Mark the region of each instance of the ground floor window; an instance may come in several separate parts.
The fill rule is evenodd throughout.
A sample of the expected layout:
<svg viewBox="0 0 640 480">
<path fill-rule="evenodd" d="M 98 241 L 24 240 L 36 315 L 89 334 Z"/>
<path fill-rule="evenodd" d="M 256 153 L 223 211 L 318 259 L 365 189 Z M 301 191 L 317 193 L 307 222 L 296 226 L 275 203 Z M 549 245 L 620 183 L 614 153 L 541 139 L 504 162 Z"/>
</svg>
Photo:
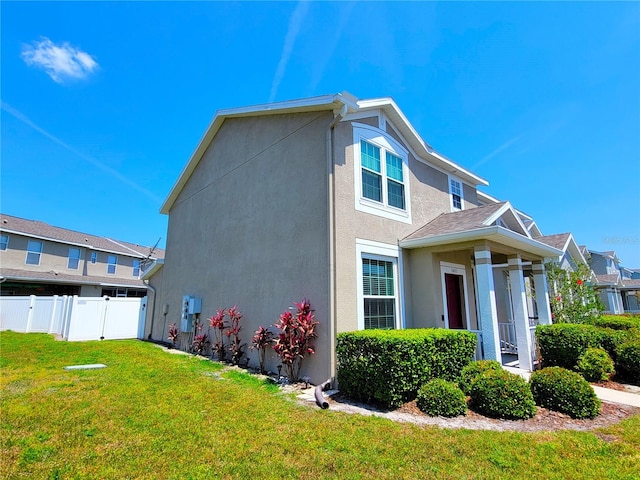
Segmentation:
<svg viewBox="0 0 640 480">
<path fill-rule="evenodd" d="M 388 260 L 363 256 L 362 259 L 362 279 L 364 311 L 364 329 L 393 329 L 396 325 L 396 307 L 397 299 L 396 295 L 397 289 L 395 283 L 395 259 Z"/>
</svg>

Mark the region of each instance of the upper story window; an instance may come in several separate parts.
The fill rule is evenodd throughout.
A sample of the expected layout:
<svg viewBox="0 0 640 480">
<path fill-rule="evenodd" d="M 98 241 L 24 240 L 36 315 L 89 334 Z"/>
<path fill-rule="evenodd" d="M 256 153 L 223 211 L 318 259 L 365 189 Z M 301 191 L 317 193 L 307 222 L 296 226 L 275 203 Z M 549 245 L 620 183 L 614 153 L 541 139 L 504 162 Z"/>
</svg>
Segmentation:
<svg viewBox="0 0 640 480">
<path fill-rule="evenodd" d="M 1 236 L 0 234 L 0 251 L 6 251 L 8 247 L 9 239 L 8 235 L 6 235 L 2 234 Z"/>
<path fill-rule="evenodd" d="M 70 269 L 77 270 L 79 266 L 80 254 L 81 253 L 79 248 L 69 248 L 68 261 L 68 269 Z"/>
<path fill-rule="evenodd" d="M 133 276 L 137 278 L 140 274 L 140 260 L 138 259 L 134 259 L 133 262 Z"/>
<path fill-rule="evenodd" d="M 395 140 L 379 129 L 372 127 L 358 124 L 354 129 L 355 151 L 354 165 L 355 173 L 356 209 L 365 212 L 405 222 L 410 224 L 409 193 L 407 178 L 408 172 L 408 152 Z"/>
<path fill-rule="evenodd" d="M 28 242 L 26 259 L 25 263 L 29 265 L 40 265 L 40 259 L 43 247 L 43 242 L 30 240 Z"/>
<path fill-rule="evenodd" d="M 463 209 L 463 194 L 462 183 L 454 178 L 450 178 L 450 186 L 451 202 L 451 206 L 454 211 Z"/>
<path fill-rule="evenodd" d="M 96 264 L 97 263 L 98 253 L 94 251 L 91 254 L 91 260 L 90 260 L 92 264 Z"/>
<path fill-rule="evenodd" d="M 110 274 L 116 274 L 117 260 L 117 256 L 113 255 L 109 255 L 108 257 L 107 268 L 107 273 Z"/>
</svg>

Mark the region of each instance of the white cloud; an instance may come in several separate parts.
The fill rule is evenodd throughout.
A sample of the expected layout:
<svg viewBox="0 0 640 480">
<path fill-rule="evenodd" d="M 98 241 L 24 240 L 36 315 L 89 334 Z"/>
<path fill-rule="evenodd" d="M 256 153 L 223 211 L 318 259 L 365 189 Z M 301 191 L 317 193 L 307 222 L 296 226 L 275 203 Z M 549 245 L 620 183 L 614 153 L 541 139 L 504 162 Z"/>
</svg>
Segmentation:
<svg viewBox="0 0 640 480">
<path fill-rule="evenodd" d="M 100 67 L 91 55 L 77 48 L 72 46 L 67 42 L 60 44 L 55 44 L 48 38 L 42 37 L 40 41 L 36 41 L 29 45 L 23 45 L 21 56 L 27 65 L 33 66 L 43 69 L 56 83 L 63 83 L 67 80 L 84 79 Z"/>
<path fill-rule="evenodd" d="M 291 17 L 281 56 L 273 82 L 269 99 L 269 103 L 274 101 L 279 85 L 285 73 L 289 59 L 291 54 L 297 37 L 304 20 L 309 7 L 309 2 L 305 0 L 301 0 L 297 5 Z"/>
</svg>

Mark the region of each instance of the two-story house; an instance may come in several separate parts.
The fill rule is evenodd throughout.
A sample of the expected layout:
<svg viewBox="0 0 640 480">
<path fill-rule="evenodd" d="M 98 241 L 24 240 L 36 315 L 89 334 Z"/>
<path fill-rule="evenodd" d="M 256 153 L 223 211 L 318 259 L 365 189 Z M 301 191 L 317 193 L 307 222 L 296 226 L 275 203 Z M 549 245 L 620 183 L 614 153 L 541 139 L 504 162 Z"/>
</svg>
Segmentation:
<svg viewBox="0 0 640 480">
<path fill-rule="evenodd" d="M 146 297 L 147 285 L 139 278 L 144 266 L 164 257 L 164 250 L 151 248 L 57 227 L 38 221 L 0 214 L 0 283 L 1 295 L 36 295 L 40 296 L 59 295 L 75 295 L 87 297 L 105 296 L 120 297 Z"/>
<path fill-rule="evenodd" d="M 601 252 L 590 250 L 590 265 L 597 278 L 597 287 L 599 296 L 605 307 L 605 311 L 608 313 L 618 314 L 627 312 L 634 313 L 640 312 L 640 302 L 638 298 L 640 295 L 640 275 L 637 275 L 637 270 L 632 269 L 622 266 L 621 261 L 614 251 Z"/>
<path fill-rule="evenodd" d="M 155 291 L 146 326 L 152 339 L 166 340 L 169 323 L 179 323 L 183 294 L 202 298 L 202 323 L 219 308 L 236 304 L 244 314 L 243 329 L 246 342 L 259 325 L 270 326 L 292 302 L 308 297 L 320 322 L 315 354 L 305 365 L 305 373 L 318 382 L 336 373 L 335 339 L 338 332 L 375 328 L 412 328 L 431 327 L 466 329 L 477 334 L 479 357 L 501 360 L 501 342 L 498 324 L 500 310 L 508 307 L 515 325 L 518 358 L 521 368 L 533 367 L 533 333 L 536 322 L 551 323 L 543 259 L 558 257 L 563 252 L 533 238 L 522 218 L 509 202 L 499 202 L 476 190 L 489 182 L 434 150 L 418 133 L 391 98 L 361 100 L 346 93 L 278 103 L 218 111 L 160 210 L 169 217 L 165 260 L 146 275 Z M 525 278 L 529 279 L 535 292 L 536 319 L 529 312 Z M 271 357 L 270 368 L 274 369 L 278 359 Z"/>
</svg>

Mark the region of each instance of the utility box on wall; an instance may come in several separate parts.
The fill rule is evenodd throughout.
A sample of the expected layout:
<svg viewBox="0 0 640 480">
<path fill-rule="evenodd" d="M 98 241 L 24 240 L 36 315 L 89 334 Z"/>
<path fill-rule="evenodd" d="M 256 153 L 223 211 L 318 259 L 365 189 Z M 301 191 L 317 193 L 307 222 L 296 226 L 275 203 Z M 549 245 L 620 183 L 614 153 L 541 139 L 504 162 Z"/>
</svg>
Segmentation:
<svg viewBox="0 0 640 480">
<path fill-rule="evenodd" d="M 193 328 L 193 319 L 194 315 L 201 313 L 201 298 L 188 295 L 183 296 L 181 311 L 181 332 L 190 332 Z"/>
</svg>

